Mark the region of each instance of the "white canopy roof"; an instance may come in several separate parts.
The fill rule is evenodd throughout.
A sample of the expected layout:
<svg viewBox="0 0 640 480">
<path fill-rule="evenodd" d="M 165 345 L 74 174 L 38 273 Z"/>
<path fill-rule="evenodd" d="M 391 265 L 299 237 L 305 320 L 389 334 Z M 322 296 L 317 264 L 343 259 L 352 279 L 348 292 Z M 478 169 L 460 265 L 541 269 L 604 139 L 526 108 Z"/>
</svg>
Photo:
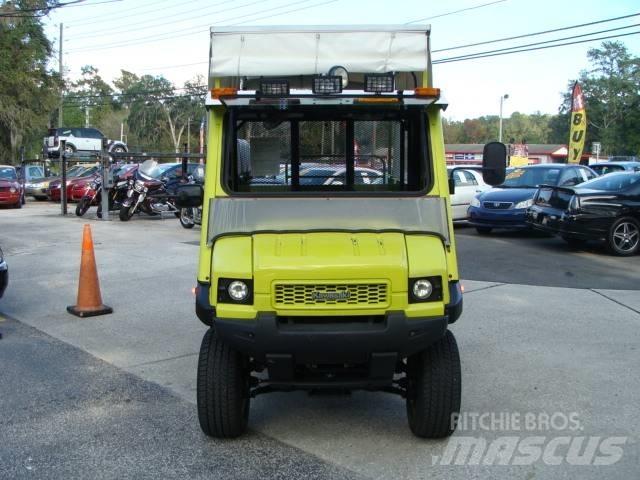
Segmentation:
<svg viewBox="0 0 640 480">
<path fill-rule="evenodd" d="M 238 77 L 308 75 L 326 73 L 332 66 L 342 66 L 350 72 L 366 73 L 411 72 L 427 71 L 429 59 L 429 26 L 392 25 L 388 26 L 323 26 L 215 27 L 211 29 L 210 72 L 211 77 L 233 76 Z"/>
</svg>

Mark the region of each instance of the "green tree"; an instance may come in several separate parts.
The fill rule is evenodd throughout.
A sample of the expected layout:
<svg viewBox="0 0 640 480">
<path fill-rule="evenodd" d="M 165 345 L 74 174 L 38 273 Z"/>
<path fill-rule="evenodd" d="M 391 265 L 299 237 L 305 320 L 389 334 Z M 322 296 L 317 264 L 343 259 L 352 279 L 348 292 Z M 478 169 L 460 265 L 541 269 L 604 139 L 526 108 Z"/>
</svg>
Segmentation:
<svg viewBox="0 0 640 480">
<path fill-rule="evenodd" d="M 126 90 L 122 91 L 122 101 L 129 106 L 128 126 L 131 132 L 144 144 L 171 148 L 175 151 L 180 151 L 189 125 L 197 125 L 204 112 L 203 99 L 206 88 L 203 77 L 199 76 L 192 80 L 185 82 L 182 92 L 178 91 L 169 80 L 163 77 L 156 77 L 145 75 L 136 80 L 132 77 L 127 77 Z M 126 83 L 119 82 L 123 87 Z"/>
<path fill-rule="evenodd" d="M 40 13 L 45 13 L 47 7 L 51 4 L 44 0 L 19 0 L 14 2 L 5 2 L 0 5 L 0 156 L 12 161 L 16 159 L 18 150 L 21 145 L 27 145 L 27 153 L 30 157 L 40 151 L 42 138 L 46 130 L 50 112 L 55 108 L 57 93 L 60 87 L 59 75 L 49 70 L 48 62 L 52 54 L 52 46 L 44 33 Z M 38 15 L 34 14 L 34 9 L 42 9 L 37 11 Z"/>
<path fill-rule="evenodd" d="M 589 50 L 587 55 L 591 65 L 591 69 L 581 72 L 579 79 L 585 99 L 588 123 L 586 140 L 588 146 L 593 141 L 601 142 L 604 155 L 618 154 L 627 155 L 640 153 L 640 130 L 637 125 L 640 120 L 640 58 L 632 56 L 621 42 L 604 42 L 601 47 Z M 570 87 L 565 96 L 562 111 L 567 111 L 570 104 Z M 566 123 L 566 138 L 568 138 L 568 122 Z M 571 80 L 569 87 L 574 84 Z"/>
<path fill-rule="evenodd" d="M 64 126 L 79 126 L 87 124 L 91 126 L 100 126 L 105 117 L 115 109 L 120 107 L 113 98 L 115 91 L 99 74 L 97 68 L 88 65 L 81 68 L 81 77 L 69 85 L 65 94 L 65 100 L 63 104 L 63 120 Z"/>
</svg>

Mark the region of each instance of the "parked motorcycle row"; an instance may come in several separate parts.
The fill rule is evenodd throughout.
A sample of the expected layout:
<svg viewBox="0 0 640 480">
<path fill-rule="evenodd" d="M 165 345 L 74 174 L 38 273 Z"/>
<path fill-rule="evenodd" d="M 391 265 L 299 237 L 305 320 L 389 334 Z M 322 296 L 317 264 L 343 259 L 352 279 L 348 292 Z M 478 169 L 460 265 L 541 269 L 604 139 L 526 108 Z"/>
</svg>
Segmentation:
<svg viewBox="0 0 640 480">
<path fill-rule="evenodd" d="M 186 183 L 203 183 L 204 177 L 204 167 L 196 163 L 187 163 L 187 173 L 183 176 L 182 163 L 159 164 L 155 159 L 149 159 L 139 165 L 127 165 L 120 167 L 112 167 L 111 173 L 113 180 L 112 187 L 108 190 L 109 194 L 108 204 L 110 211 L 117 211 L 120 221 L 129 221 L 134 215 L 143 213 L 152 216 L 171 214 L 180 219 L 180 224 L 185 228 L 192 228 L 196 224 L 201 224 L 201 209 L 178 209 L 175 204 L 175 195 L 177 186 Z M 96 174 L 90 182 L 86 184 L 84 193 L 76 208 L 76 215 L 83 216 L 93 206 L 97 206 L 97 217 L 102 218 L 102 196 L 103 188 L 101 174 Z"/>
</svg>

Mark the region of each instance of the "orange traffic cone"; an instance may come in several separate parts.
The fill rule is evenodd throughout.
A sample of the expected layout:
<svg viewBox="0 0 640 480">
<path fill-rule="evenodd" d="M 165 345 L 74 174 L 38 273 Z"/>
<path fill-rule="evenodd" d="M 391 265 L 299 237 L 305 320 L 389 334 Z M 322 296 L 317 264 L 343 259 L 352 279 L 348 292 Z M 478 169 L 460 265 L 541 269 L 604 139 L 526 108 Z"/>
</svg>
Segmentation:
<svg viewBox="0 0 640 480">
<path fill-rule="evenodd" d="M 76 306 L 67 306 L 67 311 L 72 314 L 81 317 L 95 316 L 112 313 L 113 309 L 111 307 L 105 306 L 102 302 L 93 245 L 90 225 L 84 224 L 81 260 L 78 293 Z"/>
</svg>

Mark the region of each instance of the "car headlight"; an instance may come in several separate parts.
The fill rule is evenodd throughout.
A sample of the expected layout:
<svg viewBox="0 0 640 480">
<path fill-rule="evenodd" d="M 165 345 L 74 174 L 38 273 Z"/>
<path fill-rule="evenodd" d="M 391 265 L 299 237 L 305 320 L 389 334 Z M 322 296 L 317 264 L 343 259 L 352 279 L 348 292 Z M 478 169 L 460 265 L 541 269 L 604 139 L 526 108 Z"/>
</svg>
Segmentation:
<svg viewBox="0 0 640 480">
<path fill-rule="evenodd" d="M 14 187 L 10 187 L 10 193 L 16 193 L 17 191 L 18 190 Z"/>
<path fill-rule="evenodd" d="M 476 196 L 471 200 L 470 205 L 470 206 L 475 207 L 480 207 L 480 201 L 478 197 Z"/>
<path fill-rule="evenodd" d="M 529 207 L 533 205 L 533 199 L 527 199 L 516 204 L 514 208 L 517 209 L 524 209 Z"/>
<path fill-rule="evenodd" d="M 236 303 L 249 305 L 253 303 L 253 281 L 252 279 L 218 278 L 218 284 L 217 301 L 220 303 Z"/>
<path fill-rule="evenodd" d="M 4 260 L 2 249 L 0 247 L 0 262 L 1 264 Z"/>
<path fill-rule="evenodd" d="M 412 288 L 412 292 L 415 297 L 420 300 L 423 300 L 429 297 L 433 291 L 433 286 L 429 280 L 425 279 L 420 279 L 415 281 Z"/>
<path fill-rule="evenodd" d="M 442 300 L 442 280 L 440 276 L 432 276 L 434 277 L 414 278 L 409 280 L 409 303 L 430 302 L 438 301 Z"/>
<path fill-rule="evenodd" d="M 238 280 L 231 282 L 227 288 L 227 292 L 232 299 L 236 301 L 242 301 L 246 299 L 248 295 L 249 291 L 248 286 L 242 281 Z"/>
</svg>

